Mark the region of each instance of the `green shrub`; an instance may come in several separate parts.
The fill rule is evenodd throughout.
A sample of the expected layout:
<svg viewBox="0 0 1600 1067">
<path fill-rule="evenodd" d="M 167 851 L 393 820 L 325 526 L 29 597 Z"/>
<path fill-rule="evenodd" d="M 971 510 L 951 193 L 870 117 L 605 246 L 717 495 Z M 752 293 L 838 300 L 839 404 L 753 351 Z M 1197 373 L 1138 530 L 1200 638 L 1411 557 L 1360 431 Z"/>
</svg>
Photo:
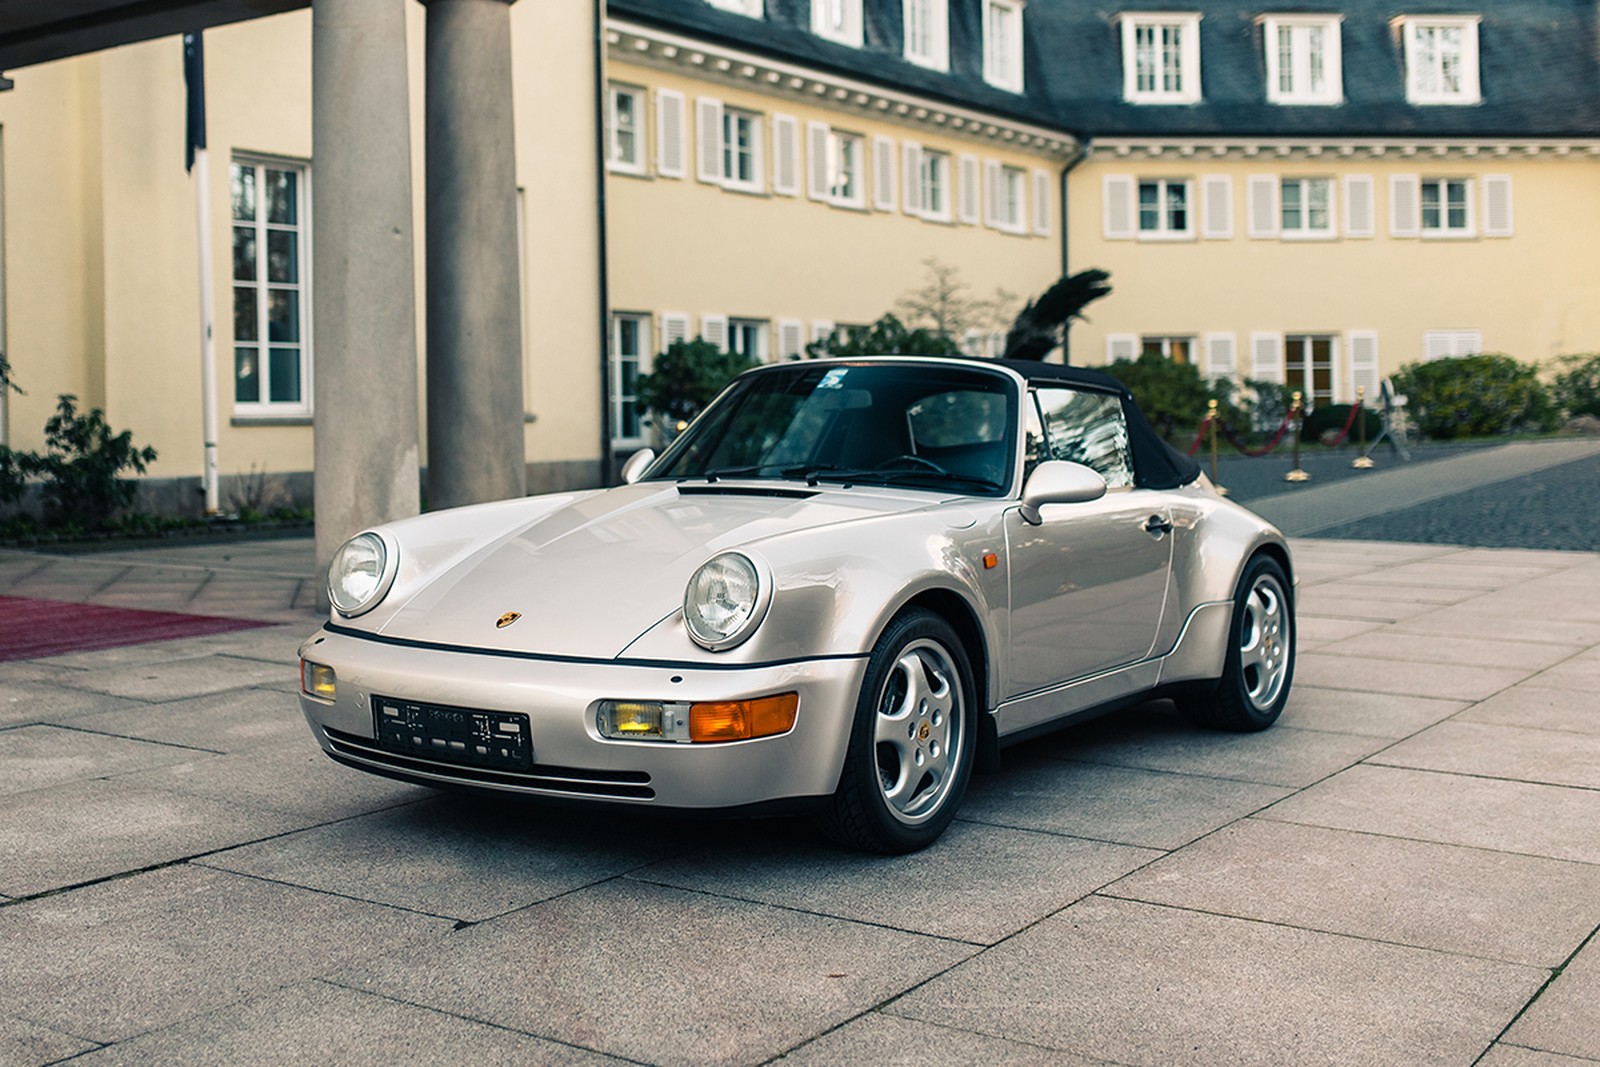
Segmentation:
<svg viewBox="0 0 1600 1067">
<path fill-rule="evenodd" d="M 57 411 L 46 423 L 46 453 L 10 452 L 10 457 L 19 475 L 44 479 L 41 492 L 49 519 L 56 525 L 81 529 L 96 529 L 132 500 L 136 488 L 133 482 L 122 477 L 124 470 L 142 474 L 157 457 L 155 448 L 134 446 L 130 430 L 113 434 L 100 408 L 79 414 L 73 394 L 59 395 Z"/>
<path fill-rule="evenodd" d="M 847 337 L 840 331 L 807 346 L 807 355 L 816 358 L 896 354 L 909 355 L 957 356 L 962 354 L 960 346 L 950 338 L 933 330 L 921 329 L 909 330 L 894 314 L 886 314 L 864 330 L 851 331 Z"/>
<path fill-rule="evenodd" d="M 638 378 L 636 395 L 642 408 L 663 416 L 670 422 L 691 420 L 738 374 L 755 366 L 757 361 L 736 353 L 723 351 L 711 343 L 698 338 L 692 341 L 676 341 L 654 360 L 652 372 Z"/>
<path fill-rule="evenodd" d="M 1552 402 L 1569 417 L 1584 415 L 1600 417 L 1600 353 L 1563 356 L 1557 363 L 1565 368 L 1555 376 L 1551 390 Z"/>
<path fill-rule="evenodd" d="M 1210 400 L 1217 399 L 1219 417 L 1229 426 L 1242 433 L 1249 428 L 1252 418 L 1249 402 L 1239 397 L 1232 382 L 1225 379 L 1209 384 L 1195 365 L 1178 363 L 1156 353 L 1145 352 L 1135 360 L 1118 360 L 1103 369 L 1128 387 L 1143 412 L 1158 432 L 1177 447 L 1186 448 L 1192 441 L 1208 413 Z"/>
<path fill-rule="evenodd" d="M 1430 437 L 1444 439 L 1497 435 L 1521 431 L 1544 431 L 1554 427 L 1557 414 L 1547 391 L 1538 379 L 1537 368 L 1504 355 L 1484 354 L 1406 365 L 1393 377 L 1397 391 L 1408 396 L 1408 411 L 1420 431 Z"/>
<path fill-rule="evenodd" d="M 1350 419 L 1353 404 L 1322 404 L 1307 414 L 1303 429 L 1303 441 L 1308 442 L 1318 442 L 1327 434 L 1338 434 L 1350 420 L 1350 428 L 1346 440 L 1354 444 L 1360 440 L 1361 423 Z M 1369 407 L 1365 413 L 1366 438 L 1369 442 L 1376 438 L 1382 427 L 1381 417 Z"/>
</svg>

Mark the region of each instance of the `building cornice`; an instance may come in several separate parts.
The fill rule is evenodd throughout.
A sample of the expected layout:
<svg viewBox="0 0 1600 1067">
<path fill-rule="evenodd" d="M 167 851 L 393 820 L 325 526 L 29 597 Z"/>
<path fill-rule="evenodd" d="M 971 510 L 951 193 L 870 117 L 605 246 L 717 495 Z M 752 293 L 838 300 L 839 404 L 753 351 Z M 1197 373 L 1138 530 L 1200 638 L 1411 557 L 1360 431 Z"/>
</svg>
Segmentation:
<svg viewBox="0 0 1600 1067">
<path fill-rule="evenodd" d="M 1364 159 L 1449 158 L 1600 157 L 1600 139 L 1492 138 L 1228 138 L 1107 137 L 1094 139 L 1087 145 L 1087 159 L 1097 161 L 1134 158 L 1203 159 Z"/>
<path fill-rule="evenodd" d="M 908 127 L 936 131 L 954 137 L 994 145 L 1009 146 L 1066 160 L 1077 154 L 1078 142 L 1072 135 L 987 112 L 887 88 L 833 73 L 610 17 L 606 26 L 608 53 L 613 60 L 690 73 L 696 77 L 752 89 Z"/>
</svg>

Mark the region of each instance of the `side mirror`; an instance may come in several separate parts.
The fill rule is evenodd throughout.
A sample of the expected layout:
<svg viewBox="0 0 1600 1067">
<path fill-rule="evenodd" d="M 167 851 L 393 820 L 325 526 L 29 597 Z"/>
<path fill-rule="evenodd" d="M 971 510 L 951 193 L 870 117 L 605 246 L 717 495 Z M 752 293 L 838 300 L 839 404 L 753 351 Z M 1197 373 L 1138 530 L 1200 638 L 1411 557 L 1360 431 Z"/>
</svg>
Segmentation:
<svg viewBox="0 0 1600 1067">
<path fill-rule="evenodd" d="M 620 478 L 623 484 L 632 484 L 639 480 L 645 470 L 656 458 L 654 450 L 650 448 L 644 448 L 632 454 L 624 463 L 620 471 Z"/>
<path fill-rule="evenodd" d="M 1086 465 L 1062 460 L 1054 460 L 1040 463 L 1032 473 L 1024 486 L 1021 504 L 1021 517 L 1030 524 L 1037 525 L 1043 521 L 1039 509 L 1044 505 L 1079 503 L 1097 500 L 1107 492 L 1107 484 L 1100 474 Z"/>
</svg>

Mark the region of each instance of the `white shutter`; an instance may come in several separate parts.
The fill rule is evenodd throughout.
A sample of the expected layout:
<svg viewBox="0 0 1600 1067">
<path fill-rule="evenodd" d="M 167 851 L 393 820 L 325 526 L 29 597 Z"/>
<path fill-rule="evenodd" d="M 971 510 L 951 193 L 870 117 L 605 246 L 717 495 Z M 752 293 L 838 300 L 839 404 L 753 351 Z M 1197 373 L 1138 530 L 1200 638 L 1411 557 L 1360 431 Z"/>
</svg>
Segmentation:
<svg viewBox="0 0 1600 1067">
<path fill-rule="evenodd" d="M 1231 239 L 1234 235 L 1233 210 L 1233 182 L 1231 177 L 1214 175 L 1201 178 L 1201 203 L 1202 211 L 1201 236 L 1208 239 Z"/>
<path fill-rule="evenodd" d="M 685 96 L 680 92 L 658 88 L 656 96 L 657 136 L 657 158 L 656 169 L 659 176 L 669 178 L 684 178 L 686 173 L 685 142 L 686 138 L 685 121 Z"/>
<path fill-rule="evenodd" d="M 1364 388 L 1366 405 L 1375 407 L 1380 401 L 1378 390 L 1379 385 L 1378 336 L 1377 331 L 1353 330 L 1347 333 L 1350 357 L 1350 402 L 1355 403 L 1357 388 Z"/>
<path fill-rule="evenodd" d="M 983 181 L 984 225 L 997 229 L 1003 225 L 1003 208 L 1001 202 L 1001 164 L 994 160 L 985 160 L 983 164 Z"/>
<path fill-rule="evenodd" d="M 1108 334 L 1106 338 L 1106 358 L 1108 363 L 1124 360 L 1131 361 L 1137 359 L 1139 348 L 1139 337 L 1134 334 Z"/>
<path fill-rule="evenodd" d="M 1420 185 L 1418 176 L 1414 174 L 1398 174 L 1390 176 L 1390 213 L 1391 235 L 1395 237 L 1416 237 L 1420 235 Z"/>
<path fill-rule="evenodd" d="M 670 312 L 663 312 L 660 316 L 661 332 L 660 351 L 664 352 L 675 342 L 688 340 L 689 324 L 689 317 L 686 313 Z"/>
<path fill-rule="evenodd" d="M 1282 349 L 1283 339 L 1281 334 L 1273 333 L 1251 333 L 1251 378 L 1258 380 L 1282 384 L 1286 380 Z"/>
<path fill-rule="evenodd" d="M 1105 239 L 1133 239 L 1135 235 L 1135 183 L 1133 177 L 1125 175 L 1106 175 L 1103 179 L 1103 215 L 1104 235 Z"/>
<path fill-rule="evenodd" d="M 1483 236 L 1488 237 L 1511 237 L 1513 233 L 1512 177 L 1508 175 L 1485 175 L 1482 180 L 1483 190 Z"/>
<path fill-rule="evenodd" d="M 830 131 L 828 125 L 812 121 L 807 123 L 807 140 L 808 158 L 807 162 L 808 184 L 808 194 L 811 199 L 825 201 L 829 199 L 830 184 L 828 155 Z"/>
<path fill-rule="evenodd" d="M 921 177 L 922 151 L 920 144 L 910 141 L 904 141 L 901 147 L 901 163 L 903 194 L 903 208 L 905 213 L 911 215 L 919 215 L 923 213 Z"/>
<path fill-rule="evenodd" d="M 778 355 L 778 360 L 790 360 L 802 358 L 804 345 L 804 326 L 800 320 L 784 319 L 777 322 Z"/>
<path fill-rule="evenodd" d="M 1045 170 L 1033 170 L 1033 231 L 1036 235 L 1047 236 L 1051 231 L 1051 208 L 1052 190 L 1051 175 Z"/>
<path fill-rule="evenodd" d="M 961 345 L 964 354 L 973 358 L 984 358 L 984 336 L 980 331 L 969 329 L 964 332 Z"/>
<path fill-rule="evenodd" d="M 974 155 L 962 154 L 958 159 L 959 177 L 959 222 L 976 225 L 979 220 L 979 207 L 980 201 L 978 160 Z"/>
<path fill-rule="evenodd" d="M 828 320 L 813 320 L 811 326 L 813 343 L 824 342 L 833 336 L 835 329 L 835 322 Z"/>
<path fill-rule="evenodd" d="M 1233 378 L 1237 369 L 1236 346 L 1236 336 L 1231 333 L 1208 333 L 1203 338 L 1206 357 L 1206 378 L 1213 380 Z"/>
<path fill-rule="evenodd" d="M 723 179 L 723 103 L 718 99 L 701 96 L 697 98 L 697 131 L 698 135 L 697 176 L 701 182 L 720 184 Z"/>
<path fill-rule="evenodd" d="M 1345 236 L 1355 238 L 1370 238 L 1376 235 L 1374 178 L 1370 175 L 1348 175 L 1343 179 L 1345 203 Z"/>
<path fill-rule="evenodd" d="M 772 117 L 773 163 L 773 193 L 786 196 L 796 196 L 799 192 L 799 146 L 798 121 L 790 115 L 777 114 Z"/>
<path fill-rule="evenodd" d="M 1279 182 L 1277 176 L 1250 176 L 1247 183 L 1248 217 L 1248 233 L 1251 238 L 1276 238 L 1280 233 Z"/>
<path fill-rule="evenodd" d="M 714 345 L 721 351 L 727 352 L 728 348 L 728 320 L 726 315 L 706 313 L 701 316 L 700 338 Z"/>
<path fill-rule="evenodd" d="M 893 140 L 887 136 L 875 135 L 873 139 L 873 205 L 875 209 L 888 212 L 896 209 L 895 145 Z"/>
</svg>

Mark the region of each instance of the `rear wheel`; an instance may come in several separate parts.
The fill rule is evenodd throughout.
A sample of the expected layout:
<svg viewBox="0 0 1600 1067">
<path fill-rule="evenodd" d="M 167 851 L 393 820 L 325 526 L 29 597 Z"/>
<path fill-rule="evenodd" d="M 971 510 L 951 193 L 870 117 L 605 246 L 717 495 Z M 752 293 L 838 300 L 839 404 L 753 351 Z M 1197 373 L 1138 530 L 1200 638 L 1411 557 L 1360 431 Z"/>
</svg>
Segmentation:
<svg viewBox="0 0 1600 1067">
<path fill-rule="evenodd" d="M 971 776 L 976 738 L 972 674 L 965 652 L 950 625 L 932 612 L 915 608 L 893 620 L 873 650 L 860 694 L 839 786 L 817 817 L 819 828 L 835 841 L 864 850 L 898 854 L 921 850 L 939 837 L 952 820 Z"/>
<path fill-rule="evenodd" d="M 1281 566 L 1268 556 L 1256 556 L 1249 562 L 1236 591 L 1223 675 L 1212 693 L 1187 698 L 1178 706 L 1197 725 L 1244 732 L 1265 729 L 1276 721 L 1287 701 L 1294 671 L 1295 629 L 1288 581 Z"/>
</svg>

